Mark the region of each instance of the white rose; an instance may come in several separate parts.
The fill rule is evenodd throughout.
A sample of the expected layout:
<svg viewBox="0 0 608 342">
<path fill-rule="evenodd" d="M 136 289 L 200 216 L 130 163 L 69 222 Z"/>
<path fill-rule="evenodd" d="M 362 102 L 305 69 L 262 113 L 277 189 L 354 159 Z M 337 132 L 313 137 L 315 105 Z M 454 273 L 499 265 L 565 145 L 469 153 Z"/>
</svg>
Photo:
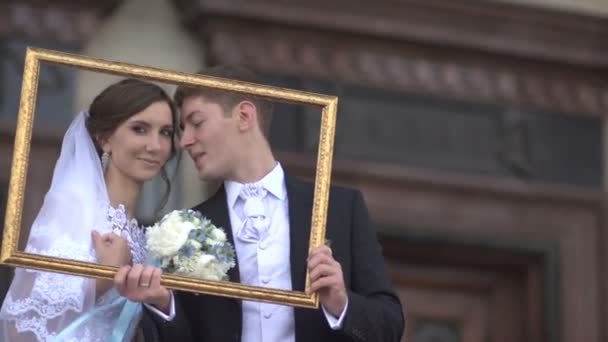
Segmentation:
<svg viewBox="0 0 608 342">
<path fill-rule="evenodd" d="M 193 239 L 189 239 L 187 242 L 191 245 L 197 250 L 200 250 L 202 248 L 202 244 L 199 242 Z"/>
<path fill-rule="evenodd" d="M 194 264 L 195 266 L 195 262 L 194 258 L 183 258 L 178 261 L 179 262 L 174 262 L 174 264 L 177 268 L 174 274 L 188 276 L 192 275 Z"/>
<path fill-rule="evenodd" d="M 225 242 L 226 240 L 226 236 L 224 232 L 221 229 L 215 228 L 211 231 L 210 236 L 216 241 L 221 242 Z"/>
<path fill-rule="evenodd" d="M 163 224 L 170 221 L 175 221 L 176 219 L 181 220 L 181 216 L 179 212 L 180 211 L 175 210 L 167 214 L 161 219 L 161 223 L 163 223 Z"/>
<path fill-rule="evenodd" d="M 196 262 L 195 269 L 201 269 L 205 268 L 208 264 L 214 260 L 215 260 L 215 257 L 211 255 L 207 254 L 201 254 L 196 258 Z"/>
<path fill-rule="evenodd" d="M 215 257 L 211 255 L 201 255 L 196 258 L 196 262 L 193 268 L 193 274 L 198 277 L 209 280 L 221 280 L 221 275 L 217 271 L 215 265 L 217 261 Z"/>
<path fill-rule="evenodd" d="M 175 211 L 171 213 L 165 222 L 162 223 L 163 226 L 172 226 L 182 224 L 183 222 L 181 215 Z"/>
<path fill-rule="evenodd" d="M 187 230 L 188 232 L 188 234 L 191 230 L 196 228 L 195 225 L 190 222 L 183 222 L 179 223 L 179 229 Z M 176 228 L 177 230 L 177 227 Z"/>
<path fill-rule="evenodd" d="M 190 231 L 194 226 L 188 222 L 180 223 L 155 225 L 148 230 L 146 236 L 148 250 L 153 254 L 160 257 L 165 256 L 170 256 L 176 254 L 181 247 L 186 241 Z"/>
</svg>

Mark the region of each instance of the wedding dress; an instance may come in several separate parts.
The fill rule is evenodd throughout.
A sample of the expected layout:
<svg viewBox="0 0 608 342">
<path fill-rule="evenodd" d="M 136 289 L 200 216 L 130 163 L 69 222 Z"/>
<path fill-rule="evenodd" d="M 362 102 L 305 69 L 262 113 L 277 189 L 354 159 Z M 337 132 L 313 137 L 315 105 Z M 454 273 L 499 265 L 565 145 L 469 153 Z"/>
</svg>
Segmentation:
<svg viewBox="0 0 608 342">
<path fill-rule="evenodd" d="M 82 112 L 75 118 L 65 135 L 60 156 L 55 167 L 52 182 L 41 209 L 32 226 L 25 252 L 88 262 L 97 262 L 91 236 L 94 229 L 103 234 L 112 232 L 126 239 L 131 249 L 134 263 L 146 263 L 144 232 L 135 219 L 129 220 L 122 204 L 117 209 L 110 206 L 101 163 L 85 124 L 88 113 Z M 130 341 L 133 337 L 142 312 L 140 304 L 127 301 L 112 288 L 100 296 L 96 296 L 96 279 L 64 274 L 26 269 L 16 269 L 15 276 L 0 311 L 0 340 L 8 342 L 37 341 L 41 342 L 60 341 Z"/>
</svg>

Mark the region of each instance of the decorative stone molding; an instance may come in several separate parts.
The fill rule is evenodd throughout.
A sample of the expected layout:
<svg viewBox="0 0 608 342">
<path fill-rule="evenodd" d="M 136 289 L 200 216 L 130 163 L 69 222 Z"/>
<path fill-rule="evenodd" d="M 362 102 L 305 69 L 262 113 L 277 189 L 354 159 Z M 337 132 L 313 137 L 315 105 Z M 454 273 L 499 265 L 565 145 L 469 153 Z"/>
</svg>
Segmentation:
<svg viewBox="0 0 608 342">
<path fill-rule="evenodd" d="M 266 26 L 254 28 L 246 24 L 234 25 L 227 23 L 216 23 L 207 26 L 210 59 L 216 62 L 222 62 L 246 64 L 264 71 L 343 81 L 370 87 L 390 89 L 409 93 L 441 96 L 477 102 L 523 106 L 540 110 L 598 117 L 602 113 L 608 113 L 608 83 L 597 81 L 591 73 L 582 72 L 578 75 L 565 71 L 561 67 L 549 65 L 536 68 L 528 63 L 506 62 L 488 60 L 478 63 L 457 54 L 450 58 L 441 55 L 441 51 L 423 50 L 411 45 L 399 45 L 370 41 L 341 40 L 330 35 L 317 36 L 297 30 Z"/>
<path fill-rule="evenodd" d="M 342 32 L 354 35 L 445 46 L 470 49 L 511 56 L 574 64 L 587 67 L 608 66 L 608 46 L 605 42 L 608 36 L 608 18 L 496 1 L 478 0 L 455 1 L 449 0 L 408 0 L 392 1 L 382 0 L 373 2 L 356 0 L 352 1 L 294 0 L 290 1 L 268 0 L 173 0 L 181 11 L 185 22 L 200 32 L 208 20 L 216 18 L 235 18 L 295 27 L 305 27 L 326 32 Z"/>
<path fill-rule="evenodd" d="M 50 40 L 60 43 L 78 45 L 86 41 L 89 36 L 95 31 L 104 15 L 118 4 L 121 0 L 107 0 L 94 2 L 73 3 L 66 1 L 52 1 L 41 4 L 34 1 L 8 1 L 0 3 L 0 35 L 20 35 L 32 40 Z"/>
<path fill-rule="evenodd" d="M 503 2 L 520 3 L 526 5 L 564 11 L 569 11 L 596 16 L 608 17 L 608 3 L 604 0 L 498 0 Z"/>
</svg>

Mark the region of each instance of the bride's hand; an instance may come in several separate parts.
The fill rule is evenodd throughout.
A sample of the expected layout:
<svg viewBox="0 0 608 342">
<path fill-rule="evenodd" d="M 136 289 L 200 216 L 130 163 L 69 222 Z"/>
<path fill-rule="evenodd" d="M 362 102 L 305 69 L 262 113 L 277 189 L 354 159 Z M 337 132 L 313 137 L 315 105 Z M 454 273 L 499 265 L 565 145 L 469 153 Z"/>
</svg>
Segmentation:
<svg viewBox="0 0 608 342">
<path fill-rule="evenodd" d="M 120 295 L 132 301 L 146 303 L 155 306 L 166 314 L 170 313 L 171 304 L 172 300 L 172 296 L 169 290 L 160 284 L 161 273 L 161 269 L 150 265 L 145 265 L 137 264 L 133 266 L 124 266 L 119 269 L 114 278 L 114 286 Z"/>
<path fill-rule="evenodd" d="M 109 233 L 101 235 L 98 231 L 93 231 L 92 236 L 98 262 L 105 265 L 120 267 L 121 266 L 130 264 L 132 259 L 131 250 L 128 244 L 127 240 L 113 233 Z"/>
</svg>

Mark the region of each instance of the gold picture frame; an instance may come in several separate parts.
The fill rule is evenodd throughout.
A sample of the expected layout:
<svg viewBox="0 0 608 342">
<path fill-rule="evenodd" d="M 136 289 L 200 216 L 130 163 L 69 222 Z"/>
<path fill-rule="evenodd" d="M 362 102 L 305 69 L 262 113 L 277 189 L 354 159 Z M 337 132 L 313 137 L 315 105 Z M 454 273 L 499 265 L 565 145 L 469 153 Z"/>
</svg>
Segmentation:
<svg viewBox="0 0 608 342">
<path fill-rule="evenodd" d="M 269 99 L 296 104 L 320 106 L 322 110 L 310 237 L 309 250 L 324 244 L 336 118 L 338 97 L 200 75 L 177 72 L 125 63 L 108 61 L 90 57 L 36 48 L 28 48 L 26 54 L 12 165 L 6 211 L 3 238 L 0 254 L 0 264 L 97 278 L 112 279 L 118 268 L 98 264 L 33 254 L 24 252 L 18 250 L 30 149 L 41 62 L 98 72 L 180 85 L 208 87 L 265 97 Z M 169 288 L 234 298 L 284 304 L 299 307 L 318 308 L 318 298 L 316 294 L 307 295 L 306 290 L 310 288 L 309 274 L 306 275 L 305 292 L 279 290 L 228 282 L 208 281 L 172 275 L 163 274 L 161 283 Z"/>
</svg>

